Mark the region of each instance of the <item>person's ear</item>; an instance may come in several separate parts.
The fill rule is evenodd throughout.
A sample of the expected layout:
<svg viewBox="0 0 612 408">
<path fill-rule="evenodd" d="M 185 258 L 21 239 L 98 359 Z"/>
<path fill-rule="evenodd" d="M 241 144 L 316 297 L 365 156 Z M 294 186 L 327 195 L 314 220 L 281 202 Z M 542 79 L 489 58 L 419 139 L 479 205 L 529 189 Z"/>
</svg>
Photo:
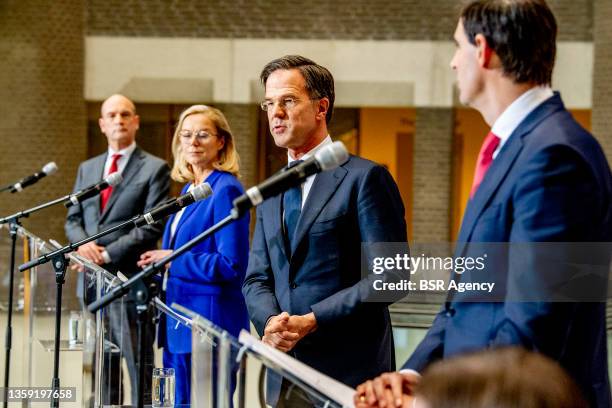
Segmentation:
<svg viewBox="0 0 612 408">
<path fill-rule="evenodd" d="M 329 109 L 330 105 L 330 100 L 326 97 L 324 97 L 320 99 L 318 103 L 318 107 L 317 118 L 322 120 L 326 120 L 327 113 Z"/>
<path fill-rule="evenodd" d="M 478 61 L 480 66 L 484 68 L 490 68 L 492 55 L 493 55 L 493 50 L 488 43 L 484 35 L 482 34 L 476 34 L 474 39 L 477 50 L 477 55 Z"/>
<path fill-rule="evenodd" d="M 225 144 L 225 137 L 221 136 L 219 137 L 218 138 L 219 143 L 218 146 L 218 150 L 220 151 L 224 148 Z"/>
</svg>

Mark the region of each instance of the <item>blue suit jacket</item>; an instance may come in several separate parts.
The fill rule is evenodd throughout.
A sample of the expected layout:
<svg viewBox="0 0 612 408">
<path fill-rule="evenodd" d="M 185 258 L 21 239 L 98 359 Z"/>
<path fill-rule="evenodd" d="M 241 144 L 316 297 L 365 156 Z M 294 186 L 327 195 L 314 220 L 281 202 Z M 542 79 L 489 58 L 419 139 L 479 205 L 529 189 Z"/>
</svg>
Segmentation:
<svg viewBox="0 0 612 408">
<path fill-rule="evenodd" d="M 365 302 L 371 287 L 370 279 L 360 279 L 361 242 L 406 242 L 406 228 L 403 205 L 396 184 L 384 168 L 364 159 L 352 156 L 344 165 L 317 175 L 304 205 L 297 228 L 290 259 L 286 252 L 282 230 L 281 195 L 271 198 L 257 208 L 257 219 L 247 273 L 243 289 L 251 319 L 261 336 L 268 318 L 284 311 L 299 315 L 315 312 L 318 329 L 300 340 L 290 354 L 299 360 L 336 379 L 353 386 L 394 367 L 394 354 L 390 320 L 386 303 Z M 269 385 L 268 403 L 274 403 L 281 384 L 276 376 L 276 382 Z"/>
<path fill-rule="evenodd" d="M 216 233 L 173 261 L 170 268 L 165 295 L 166 304 L 170 305 L 175 302 L 196 312 L 237 337 L 240 330 L 249 328 L 248 317 L 245 302 L 240 290 L 247 265 L 249 245 L 249 218 L 248 214 Z M 232 207 L 232 201 L 243 192 L 243 188 L 233 175 L 215 170 L 206 180 L 213 188 L 213 195 L 209 198 L 187 206 L 178 224 L 174 237 L 170 241 L 170 227 L 174 219 L 174 215 L 168 220 L 163 238 L 163 248 L 168 249 L 178 248 L 228 215 Z M 169 320 L 160 325 L 159 336 L 159 346 L 167 346 L 172 353 L 191 353 L 191 331 L 182 325 L 177 328 L 175 320 Z M 183 188 L 183 193 L 187 191 L 188 185 Z"/>
<path fill-rule="evenodd" d="M 612 240 L 612 180 L 609 166 L 597 141 L 575 122 L 557 93 L 526 117 L 510 137 L 493 162 L 480 187 L 469 203 L 462 223 L 455 256 L 469 256 L 474 254 L 476 243 L 577 242 L 607 242 Z M 465 293 L 452 293 L 426 336 L 403 367 L 421 371 L 432 361 L 468 351 L 504 345 L 518 345 L 543 353 L 561 363 L 580 385 L 592 406 L 607 407 L 611 404 L 607 364 L 605 306 L 603 302 L 571 302 L 561 303 L 538 301 L 537 291 L 547 286 L 551 277 L 561 282 L 574 280 L 572 269 L 562 267 L 549 270 L 551 262 L 541 262 L 537 256 L 513 256 L 511 251 L 501 251 L 487 261 L 490 266 L 487 279 L 496 282 L 501 302 L 475 302 Z M 455 280 L 470 280 L 469 276 L 455 276 Z M 601 263 L 609 265 L 609 253 Z M 514 301 L 522 297 L 533 301 Z"/>
</svg>

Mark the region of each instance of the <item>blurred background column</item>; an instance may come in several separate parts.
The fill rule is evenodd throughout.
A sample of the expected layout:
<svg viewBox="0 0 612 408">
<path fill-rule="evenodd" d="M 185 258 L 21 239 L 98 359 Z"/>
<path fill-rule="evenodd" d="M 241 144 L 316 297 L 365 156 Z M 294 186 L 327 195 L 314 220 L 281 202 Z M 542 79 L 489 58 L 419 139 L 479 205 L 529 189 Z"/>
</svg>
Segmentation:
<svg viewBox="0 0 612 408">
<path fill-rule="evenodd" d="M 451 170 L 453 123 L 453 111 L 449 108 L 417 108 L 416 113 L 416 132 L 414 152 L 413 183 L 413 234 L 410 238 L 421 243 L 437 243 L 446 242 L 450 239 L 449 222 L 449 214 L 451 210 Z"/>
<path fill-rule="evenodd" d="M 84 0 L 67 0 L 48 2 L 29 0 L 5 0 L 0 2 L 0 113 L 0 148 L 4 156 L 0 163 L 0 184 L 4 185 L 41 169 L 46 162 L 55 161 L 60 169 L 57 173 L 17 194 L 0 193 L 0 215 L 4 216 L 68 193 L 72 188 L 78 164 L 86 158 L 87 124 L 83 89 L 84 67 Z M 23 225 L 34 233 L 44 238 L 53 238 L 65 243 L 63 228 L 65 207 L 56 207 L 34 215 L 29 219 L 24 220 Z M 7 251 L 0 247 L 0 261 L 4 261 Z M 2 233 L 2 243 L 6 242 Z"/>
<path fill-rule="evenodd" d="M 593 30 L 594 52 L 593 87 L 593 97 L 592 120 L 593 132 L 603 146 L 609 162 L 612 162 L 612 22 L 612 1 L 608 0 L 595 0 L 594 7 L 594 25 Z"/>
</svg>

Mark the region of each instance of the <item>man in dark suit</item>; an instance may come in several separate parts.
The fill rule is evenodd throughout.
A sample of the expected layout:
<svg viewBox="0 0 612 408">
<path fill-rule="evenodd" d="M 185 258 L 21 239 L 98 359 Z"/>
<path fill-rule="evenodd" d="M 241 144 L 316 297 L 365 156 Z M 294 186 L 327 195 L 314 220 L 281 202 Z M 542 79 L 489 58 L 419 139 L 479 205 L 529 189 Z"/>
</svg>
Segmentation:
<svg viewBox="0 0 612 408">
<path fill-rule="evenodd" d="M 418 374 L 433 361 L 469 351 L 508 345 L 518 345 L 545 354 L 560 363 L 577 382 L 592 406 L 609 407 L 611 398 L 607 364 L 605 302 L 610 254 L 593 251 L 592 267 L 581 270 L 573 263 L 575 247 L 591 250 L 585 243 L 612 241 L 612 179 L 609 166 L 597 141 L 577 123 L 565 108 L 560 96 L 550 88 L 556 49 L 557 26 L 553 14 L 543 0 L 480 0 L 468 4 L 463 10 L 454 35 L 457 48 L 450 66 L 456 71 L 460 101 L 477 109 L 492 128 L 480 151 L 471 196 L 463 220 L 455 253 L 455 257 L 470 256 L 489 248 L 492 255 L 483 276 L 497 285 L 495 295 L 485 303 L 471 294 L 452 292 L 425 337 L 405 364 L 401 373 L 389 373 L 359 386 L 355 401 L 357 406 L 401 406 L 402 399 L 418 381 Z M 572 301 L 560 302 L 559 289 L 578 290 L 579 282 L 592 293 L 603 290 L 603 295 L 588 300 L 576 291 Z M 453 274 L 453 282 L 473 282 L 476 275 Z M 605 269 L 600 281 L 590 271 Z M 488 243 L 508 243 L 504 249 Z"/>
<path fill-rule="evenodd" d="M 243 292 L 245 296 L 251 319 L 264 342 L 345 383 L 353 386 L 394 366 L 394 353 L 390 319 L 386 303 L 367 303 L 371 280 L 361 279 L 360 258 L 362 242 L 406 242 L 406 228 L 403 205 L 395 182 L 382 166 L 352 155 L 348 161 L 336 169 L 309 177 L 303 185 L 266 201 L 257 210 L 257 219 Z M 327 69 L 306 58 L 298 56 L 286 56 L 268 63 L 261 73 L 261 80 L 265 87 L 265 100 L 262 105 L 268 116 L 270 130 L 276 144 L 287 149 L 289 164 L 311 157 L 317 150 L 332 142 L 326 127 L 332 116 L 334 97 L 334 84 L 332 75 Z M 280 391 L 288 386 L 272 373 L 268 373 L 268 403 L 276 404 Z M 289 406 L 295 403 L 282 398 L 278 406 Z"/>
<path fill-rule="evenodd" d="M 79 167 L 74 191 L 80 190 L 99 181 L 110 173 L 121 172 L 123 180 L 117 186 L 104 190 L 101 194 L 69 209 L 65 226 L 66 235 L 71 242 L 75 242 L 120 223 L 158 205 L 167 198 L 169 191 L 169 169 L 166 162 L 145 152 L 136 145 L 135 138 L 140 123 L 133 102 L 121 95 L 113 95 L 102 104 L 99 125 L 108 142 L 108 151 L 84 162 Z M 141 253 L 155 248 L 164 228 L 160 222 L 138 228 L 130 226 L 79 247 L 78 254 L 114 273 L 119 271 L 128 276 L 139 270 L 136 264 Z M 115 342 L 121 342 L 120 347 L 127 363 L 132 385 L 132 400 L 134 404 L 137 390 L 135 359 L 136 343 L 136 311 L 134 302 L 128 300 L 126 304 L 127 320 L 122 318 L 120 308 L 111 308 L 109 315 L 111 330 L 116 335 Z M 146 327 L 148 332 L 146 352 L 148 365 L 152 364 L 154 331 L 153 324 L 149 323 Z M 119 404 L 117 382 L 103 393 L 112 392 L 111 401 L 104 402 Z M 145 380 L 146 391 L 150 389 L 152 371 L 146 370 L 148 379 Z M 79 275 L 78 295 L 83 296 L 83 276 Z M 110 374 L 118 379 L 118 371 Z"/>
</svg>

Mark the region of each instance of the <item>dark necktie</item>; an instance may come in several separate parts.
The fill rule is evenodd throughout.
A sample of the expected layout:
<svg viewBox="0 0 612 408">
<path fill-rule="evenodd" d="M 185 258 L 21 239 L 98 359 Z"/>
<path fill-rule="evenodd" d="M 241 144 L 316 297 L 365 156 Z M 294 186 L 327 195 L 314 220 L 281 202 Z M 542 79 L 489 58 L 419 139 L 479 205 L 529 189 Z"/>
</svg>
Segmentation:
<svg viewBox="0 0 612 408">
<path fill-rule="evenodd" d="M 301 212 L 302 194 L 302 189 L 300 184 L 284 192 L 283 196 L 284 226 L 285 236 L 289 251 L 290 252 L 291 245 L 295 237 L 295 233 Z M 290 168 L 302 162 L 302 160 L 295 160 L 287 167 Z"/>
<path fill-rule="evenodd" d="M 101 199 L 100 203 L 102 212 L 104 210 L 107 204 L 113 190 L 113 186 L 109 186 L 104 190 L 100 193 Z M 118 171 L 118 161 L 122 156 L 122 154 L 114 154 L 112 157 L 112 161 L 107 176 Z"/>
<path fill-rule="evenodd" d="M 501 139 L 490 131 L 484 141 L 479 154 L 474 177 L 473 183 L 470 194 L 471 199 L 480 185 L 493 160 L 493 154 L 499 145 Z"/>
</svg>

